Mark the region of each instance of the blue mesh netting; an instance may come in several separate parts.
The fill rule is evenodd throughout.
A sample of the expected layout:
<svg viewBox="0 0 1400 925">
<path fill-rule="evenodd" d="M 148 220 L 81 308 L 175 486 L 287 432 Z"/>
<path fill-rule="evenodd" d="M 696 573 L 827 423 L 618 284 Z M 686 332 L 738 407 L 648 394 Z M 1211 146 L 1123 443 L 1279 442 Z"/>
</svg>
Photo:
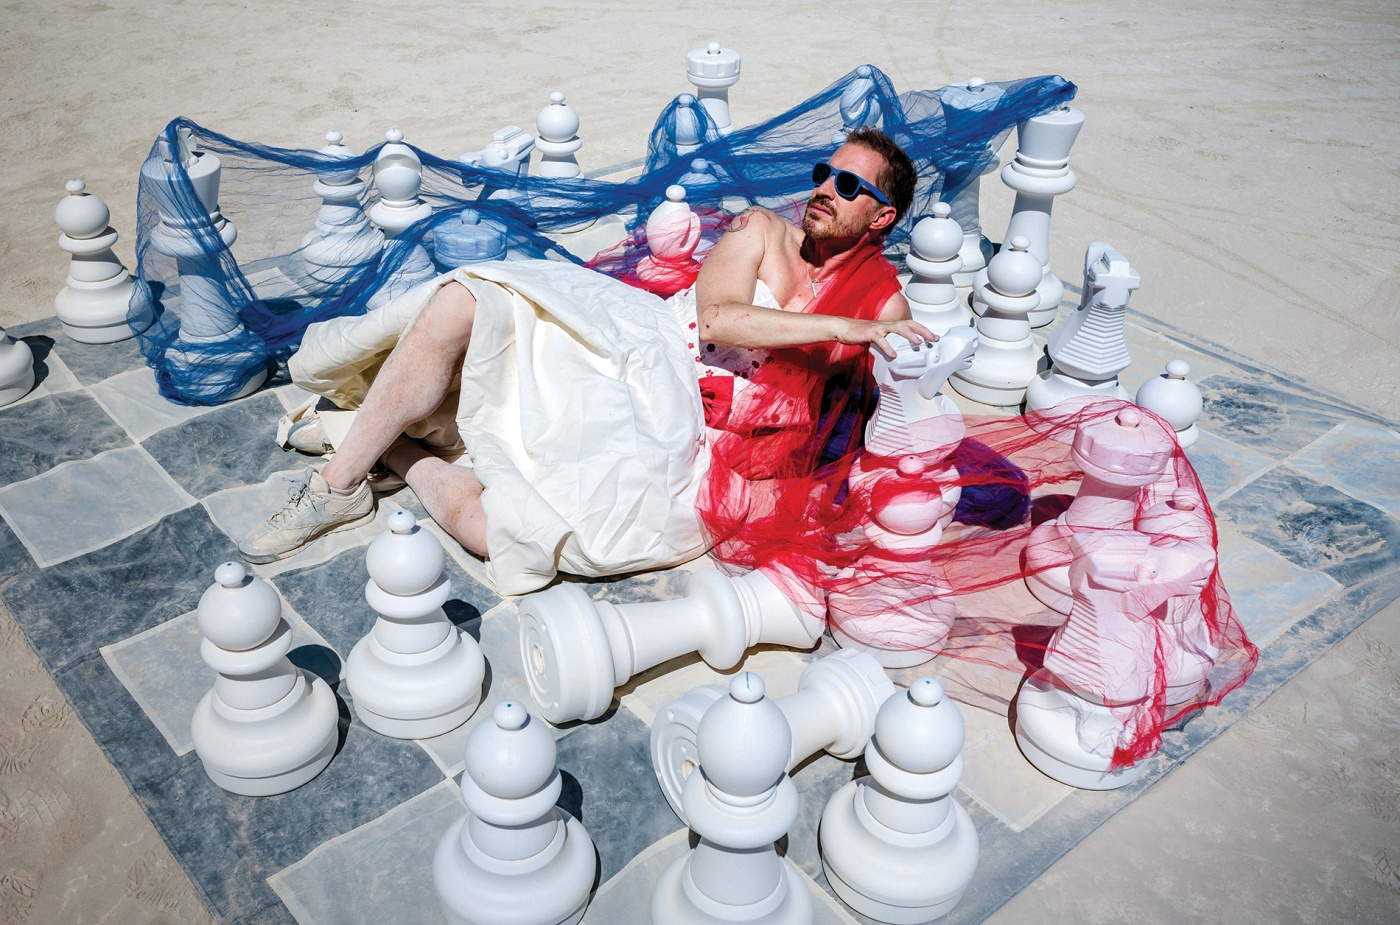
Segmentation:
<svg viewBox="0 0 1400 925">
<path fill-rule="evenodd" d="M 679 97 L 662 111 L 651 134 L 642 174 L 622 182 L 518 176 L 515 170 L 449 160 L 407 145 L 391 148 L 401 155 L 378 165 L 387 186 L 421 161 L 421 207 L 397 211 L 400 221 L 423 215 L 390 240 L 364 219 L 364 210 L 387 198 L 375 190 L 376 160 L 384 144 L 349 158 L 238 141 L 181 118 L 168 124 L 142 167 L 138 203 L 136 297 L 153 305 L 157 320 L 139 338 L 163 395 L 175 403 L 207 405 L 227 401 L 297 345 L 308 324 L 363 312 L 417 281 L 467 262 L 508 253 L 577 261 L 549 235 L 612 215 L 625 222 L 627 236 L 600 268 L 625 278 L 647 250 L 639 228 L 673 183 L 685 185 L 691 206 L 722 217 L 754 204 L 786 209 L 809 193 L 811 163 L 830 154 L 854 100 L 865 97 L 862 122 L 876 125 L 905 147 L 921 173 L 913 207 L 888 242 L 895 257 L 913 224 L 939 200 L 950 200 L 987 166 L 1014 125 L 1072 99 L 1076 87 L 1058 76 L 897 94 L 885 74 L 868 65 L 848 74 L 806 101 L 762 123 L 719 135 L 704 108 Z M 677 136 L 700 142 L 678 154 Z"/>
</svg>

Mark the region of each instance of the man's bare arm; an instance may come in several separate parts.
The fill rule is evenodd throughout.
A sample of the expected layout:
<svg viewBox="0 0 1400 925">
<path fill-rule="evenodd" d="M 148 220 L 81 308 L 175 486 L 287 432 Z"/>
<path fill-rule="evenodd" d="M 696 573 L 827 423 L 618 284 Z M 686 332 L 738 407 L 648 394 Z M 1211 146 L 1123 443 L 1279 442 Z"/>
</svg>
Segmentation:
<svg viewBox="0 0 1400 925">
<path fill-rule="evenodd" d="M 749 348 L 776 348 L 834 341 L 851 345 L 873 345 L 891 357 L 895 354 L 883 335 L 897 332 L 912 341 L 937 340 L 931 332 L 909 319 L 908 305 L 901 294 L 887 302 L 879 321 L 862 321 L 838 316 L 782 311 L 751 304 L 761 265 L 770 247 L 780 246 L 777 236 L 787 232 L 781 220 L 764 209 L 751 209 L 742 214 L 706 258 L 697 281 L 697 320 L 700 337 L 709 342 Z"/>
</svg>

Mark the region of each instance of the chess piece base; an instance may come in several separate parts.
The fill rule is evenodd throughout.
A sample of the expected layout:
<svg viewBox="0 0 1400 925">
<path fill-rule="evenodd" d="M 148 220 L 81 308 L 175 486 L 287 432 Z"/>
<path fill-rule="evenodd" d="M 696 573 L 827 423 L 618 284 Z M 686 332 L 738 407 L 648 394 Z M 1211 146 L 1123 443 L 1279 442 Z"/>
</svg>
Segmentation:
<svg viewBox="0 0 1400 925">
<path fill-rule="evenodd" d="M 729 906 L 704 895 L 691 879 L 687 865 L 688 855 L 676 860 L 659 878 L 652 896 L 651 921 L 657 925 L 731 925 L 739 921 L 748 925 L 811 925 L 814 915 L 812 901 L 803 877 L 791 861 L 782 858 L 783 879 L 773 893 L 756 903 L 745 906 Z"/>
<path fill-rule="evenodd" d="M 830 635 L 837 645 L 843 648 L 867 653 L 884 668 L 895 669 L 914 667 L 931 661 L 941 648 L 942 638 L 927 648 L 891 648 L 876 646 L 856 639 L 848 635 L 833 623 L 830 628 Z"/>
<path fill-rule="evenodd" d="M 308 678 L 303 671 L 302 678 L 282 700 L 260 710 L 237 711 L 252 716 L 249 721 L 231 720 L 214 703 L 214 690 L 207 693 L 198 705 L 191 723 L 195 749 L 208 776 L 223 789 L 245 796 L 267 796 L 291 791 L 313 779 L 329 764 L 338 744 L 338 709 L 335 695 L 321 678 Z"/>
<path fill-rule="evenodd" d="M 479 705 L 485 669 L 484 658 L 478 646 L 454 626 L 440 645 L 430 652 L 405 655 L 387 652 L 374 643 L 373 631 L 355 645 L 346 661 L 346 677 L 356 715 L 369 728 L 385 736 L 403 739 L 429 738 L 450 731 L 468 720 Z"/>
<path fill-rule="evenodd" d="M 1027 679 L 1017 697 L 1016 741 L 1022 753 L 1030 763 L 1047 776 L 1069 786 L 1089 790 L 1110 790 L 1126 786 L 1139 778 L 1145 769 L 1145 762 L 1116 770 L 1111 770 L 1111 759 L 1085 750 L 1080 743 L 1075 723 L 1076 708 L 1095 708 L 1056 684 L 1047 669 L 1041 669 Z M 1071 698 L 1082 701 L 1072 707 Z M 1107 713 L 1107 708 L 1099 706 L 1102 711 Z"/>
</svg>

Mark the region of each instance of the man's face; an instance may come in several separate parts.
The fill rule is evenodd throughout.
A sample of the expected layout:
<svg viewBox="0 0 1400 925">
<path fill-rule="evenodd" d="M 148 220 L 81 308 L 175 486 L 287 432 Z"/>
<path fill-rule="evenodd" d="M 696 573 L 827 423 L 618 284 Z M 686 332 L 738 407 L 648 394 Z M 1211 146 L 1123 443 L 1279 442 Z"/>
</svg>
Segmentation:
<svg viewBox="0 0 1400 925">
<path fill-rule="evenodd" d="M 834 170 L 845 170 L 855 173 L 871 183 L 884 165 L 883 158 L 877 153 L 862 146 L 847 144 L 839 148 L 829 160 L 834 175 L 813 189 L 803 215 L 802 227 L 805 234 L 815 241 L 856 241 L 865 234 L 884 207 L 864 190 L 853 200 L 844 200 L 835 190 Z"/>
</svg>

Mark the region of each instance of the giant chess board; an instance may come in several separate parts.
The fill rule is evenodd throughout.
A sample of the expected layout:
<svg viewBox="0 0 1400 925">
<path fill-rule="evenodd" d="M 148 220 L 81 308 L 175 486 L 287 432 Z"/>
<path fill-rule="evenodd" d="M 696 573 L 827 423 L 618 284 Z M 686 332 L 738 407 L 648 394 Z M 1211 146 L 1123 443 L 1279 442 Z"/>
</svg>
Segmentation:
<svg viewBox="0 0 1400 925">
<path fill-rule="evenodd" d="M 73 343 L 53 319 L 11 328 L 35 353 L 39 387 L 0 414 L 0 591 L 36 652 L 221 921 L 231 923 L 438 922 L 441 916 L 431 882 L 431 855 L 440 835 L 464 811 L 457 788 L 466 733 L 501 700 L 527 697 L 517 649 L 517 602 L 491 592 L 480 563 L 446 540 L 453 589 L 446 613 L 480 642 L 489 663 L 484 704 L 465 726 L 433 740 L 403 741 L 382 737 L 355 721 L 341 676 L 344 659 L 375 618 L 363 597 L 365 548 L 393 510 L 406 509 L 437 531 L 407 490 L 381 500 L 379 522 L 324 538 L 293 558 L 254 570 L 277 588 L 294 633 L 293 661 L 326 679 L 340 696 L 341 747 L 325 773 L 297 791 L 269 798 L 235 797 L 210 782 L 192 749 L 189 719 L 213 676 L 201 660 L 193 611 L 217 564 L 234 555 L 233 541 L 280 500 L 286 475 L 305 461 L 273 445 L 274 420 L 306 397 L 282 378 L 249 398 L 211 409 L 174 406 L 161 399 L 133 341 L 101 347 Z M 926 673 L 942 678 L 967 719 L 966 773 L 955 795 L 975 820 L 983 852 L 976 875 L 949 923 L 981 922 L 1109 817 L 1150 788 L 1400 592 L 1400 438 L 1393 424 L 1133 310 L 1127 332 L 1135 363 L 1122 379 L 1130 391 L 1173 357 L 1185 357 L 1207 396 L 1202 439 L 1188 454 L 1202 477 L 1219 520 L 1221 568 L 1235 608 L 1263 656 L 1248 686 L 1169 733 L 1143 778 L 1120 791 L 1078 792 L 1040 775 L 1018 753 L 1006 714 L 1019 679 L 946 660 L 894 674 L 900 684 Z M 696 659 L 676 659 L 628 683 L 603 719 L 556 729 L 566 808 L 587 826 L 600 855 L 600 881 L 585 922 L 625 925 L 645 922 L 651 888 L 661 870 L 687 846 L 688 832 L 663 799 L 648 754 L 649 728 L 666 702 L 717 676 Z M 806 876 L 820 923 L 863 921 L 836 900 L 823 878 L 815 837 L 826 797 L 862 770 L 855 764 L 820 756 L 793 771 L 802 811 L 782 846 Z M 685 568 L 587 584 L 589 593 L 615 601 L 676 597 Z M 814 653 L 756 649 L 743 666 L 763 673 L 772 695 L 790 693 L 804 664 L 831 649 L 826 642 Z"/>
</svg>

